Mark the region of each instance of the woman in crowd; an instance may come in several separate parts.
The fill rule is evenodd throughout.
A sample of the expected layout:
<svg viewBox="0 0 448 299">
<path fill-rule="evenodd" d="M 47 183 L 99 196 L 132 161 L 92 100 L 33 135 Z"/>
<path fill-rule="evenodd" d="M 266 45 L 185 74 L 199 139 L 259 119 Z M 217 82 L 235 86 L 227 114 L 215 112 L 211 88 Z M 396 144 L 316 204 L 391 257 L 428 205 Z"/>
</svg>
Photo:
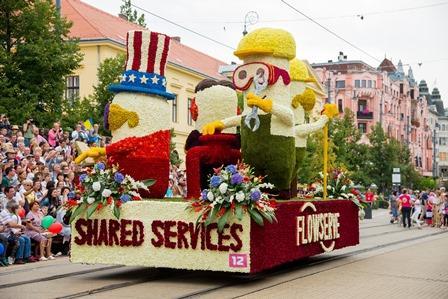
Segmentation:
<svg viewBox="0 0 448 299">
<path fill-rule="evenodd" d="M 60 199 L 59 197 L 60 193 L 59 189 L 55 188 L 53 189 L 49 189 L 47 198 L 42 201 L 41 206 L 46 206 L 47 208 L 47 215 L 49 215 L 55 218 L 56 218 L 57 211 L 60 206 L 61 206 Z"/>
<path fill-rule="evenodd" d="M 26 216 L 26 218 L 30 220 L 28 224 L 26 229 L 25 234 L 39 244 L 39 249 L 40 261 L 52 260 L 54 257 L 51 252 L 52 237 L 51 233 L 47 232 L 41 227 L 41 223 L 44 216 L 40 209 L 39 202 L 35 201 L 30 204 L 30 210 Z"/>
</svg>

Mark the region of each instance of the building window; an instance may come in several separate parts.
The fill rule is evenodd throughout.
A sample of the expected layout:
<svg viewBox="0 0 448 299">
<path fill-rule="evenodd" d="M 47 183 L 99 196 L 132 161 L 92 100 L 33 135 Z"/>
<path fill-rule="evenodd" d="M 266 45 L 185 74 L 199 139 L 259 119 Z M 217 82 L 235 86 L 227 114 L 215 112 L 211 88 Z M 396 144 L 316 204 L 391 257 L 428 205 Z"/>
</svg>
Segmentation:
<svg viewBox="0 0 448 299">
<path fill-rule="evenodd" d="M 191 98 L 190 98 L 188 98 L 187 113 L 187 122 L 190 127 L 192 124 L 191 106 L 192 100 Z"/>
<path fill-rule="evenodd" d="M 79 98 L 79 76 L 67 76 L 66 79 L 66 84 L 65 99 L 73 102 L 75 100 Z"/>
<path fill-rule="evenodd" d="M 368 110 L 367 107 L 367 101 L 365 100 L 358 100 L 358 111 L 359 111 L 363 112 Z"/>
<path fill-rule="evenodd" d="M 178 121 L 178 108 L 177 95 L 175 95 L 175 98 L 171 101 L 172 103 L 172 122 L 177 123 Z"/>
<path fill-rule="evenodd" d="M 343 111 L 343 101 L 344 100 L 340 99 L 338 101 L 338 109 L 341 114 Z"/>
<path fill-rule="evenodd" d="M 368 82 L 368 88 L 372 88 L 372 80 L 368 80 L 367 84 Z"/>
<path fill-rule="evenodd" d="M 372 88 L 376 88 L 376 80 L 373 80 L 373 84 Z"/>
<path fill-rule="evenodd" d="M 402 112 L 400 115 L 400 120 L 403 121 L 404 119 L 404 115 Z"/>
<path fill-rule="evenodd" d="M 400 94 L 403 94 L 404 92 L 404 84 L 402 83 L 400 83 Z"/>
<path fill-rule="evenodd" d="M 411 89 L 410 91 L 410 95 L 411 99 L 414 99 L 414 89 Z"/>
<path fill-rule="evenodd" d="M 440 151 L 439 156 L 440 161 L 446 161 L 447 159 L 447 153 L 445 152 L 441 152 Z"/>
<path fill-rule="evenodd" d="M 336 83 L 336 88 L 345 88 L 345 80 L 337 80 Z"/>
<path fill-rule="evenodd" d="M 355 88 L 360 88 L 361 87 L 360 80 L 355 80 Z"/>
<path fill-rule="evenodd" d="M 361 131 L 359 132 L 363 134 L 367 133 L 367 124 L 365 123 L 358 123 L 358 130 Z"/>
<path fill-rule="evenodd" d="M 366 80 L 362 80 L 361 82 L 361 86 L 362 88 L 366 88 Z"/>
</svg>

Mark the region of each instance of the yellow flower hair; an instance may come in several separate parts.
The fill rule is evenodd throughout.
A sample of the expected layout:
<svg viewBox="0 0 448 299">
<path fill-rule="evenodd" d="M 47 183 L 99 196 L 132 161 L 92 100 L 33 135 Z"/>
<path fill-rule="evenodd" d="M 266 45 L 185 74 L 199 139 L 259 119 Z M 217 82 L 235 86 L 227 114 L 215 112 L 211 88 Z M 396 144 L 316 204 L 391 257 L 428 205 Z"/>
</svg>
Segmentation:
<svg viewBox="0 0 448 299">
<path fill-rule="evenodd" d="M 304 92 L 301 94 L 294 96 L 294 97 L 291 104 L 293 108 L 297 108 L 299 104 L 303 107 L 306 112 L 307 110 L 307 112 L 312 110 L 316 102 L 316 96 L 314 91 L 309 88 L 306 88 Z"/>
</svg>

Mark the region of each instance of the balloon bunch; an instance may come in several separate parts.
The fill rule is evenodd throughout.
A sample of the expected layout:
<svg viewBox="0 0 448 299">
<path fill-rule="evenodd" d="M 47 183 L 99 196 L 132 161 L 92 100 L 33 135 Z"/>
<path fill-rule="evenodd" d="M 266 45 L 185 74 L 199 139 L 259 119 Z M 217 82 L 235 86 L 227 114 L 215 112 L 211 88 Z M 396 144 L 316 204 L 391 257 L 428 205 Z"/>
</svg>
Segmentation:
<svg viewBox="0 0 448 299">
<path fill-rule="evenodd" d="M 63 227 L 61 223 L 55 222 L 55 218 L 49 215 L 48 215 L 44 217 L 43 218 L 41 224 L 42 227 L 50 232 L 54 234 L 57 234 L 61 232 Z"/>
</svg>

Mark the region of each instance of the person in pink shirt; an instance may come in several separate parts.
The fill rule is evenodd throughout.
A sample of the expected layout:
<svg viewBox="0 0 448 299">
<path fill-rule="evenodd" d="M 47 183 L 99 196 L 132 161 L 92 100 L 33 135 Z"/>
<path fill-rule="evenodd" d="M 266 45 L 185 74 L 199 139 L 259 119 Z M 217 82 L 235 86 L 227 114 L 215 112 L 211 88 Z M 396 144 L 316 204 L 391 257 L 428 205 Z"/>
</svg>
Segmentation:
<svg viewBox="0 0 448 299">
<path fill-rule="evenodd" d="M 408 189 L 403 189 L 402 194 L 400 195 L 398 200 L 400 205 L 402 216 L 402 220 L 404 228 L 406 228 L 406 221 L 410 230 L 411 226 L 411 213 L 412 205 L 411 198 L 408 193 Z"/>
<path fill-rule="evenodd" d="M 50 131 L 49 129 L 48 138 L 48 142 L 50 145 L 50 146 L 54 148 L 55 147 L 59 144 L 59 140 L 63 138 L 63 132 L 61 128 L 60 129 L 60 124 L 57 122 L 55 122 L 52 129 Z"/>
</svg>

